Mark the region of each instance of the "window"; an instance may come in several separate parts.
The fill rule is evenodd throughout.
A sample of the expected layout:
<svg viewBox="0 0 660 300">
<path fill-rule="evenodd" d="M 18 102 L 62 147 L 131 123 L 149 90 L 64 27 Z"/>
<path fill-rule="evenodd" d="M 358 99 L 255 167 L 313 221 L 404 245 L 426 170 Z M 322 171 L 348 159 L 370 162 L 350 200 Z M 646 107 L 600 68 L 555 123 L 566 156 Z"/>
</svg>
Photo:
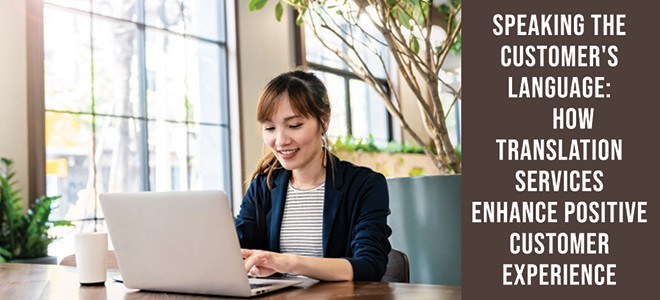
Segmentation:
<svg viewBox="0 0 660 300">
<path fill-rule="evenodd" d="M 332 52 L 325 48 L 315 35 L 311 26 L 306 22 L 303 31 L 304 41 L 302 41 L 305 55 L 304 64 L 315 70 L 327 88 L 332 108 L 331 125 L 327 135 L 332 139 L 350 135 L 356 138 L 367 138 L 372 137 L 377 143 L 384 144 L 393 139 L 392 120 L 378 94 L 365 82 L 351 73 L 348 66 Z M 320 30 L 320 35 L 327 44 L 334 47 L 346 47 L 335 37 L 325 30 Z M 378 64 L 376 54 L 364 48 L 359 51 L 366 54 L 367 64 Z M 389 52 L 386 47 L 376 45 L 376 51 L 380 53 L 388 65 Z M 349 31 L 349 27 L 340 17 L 333 21 L 343 31 Z M 375 75 L 381 80 L 380 84 L 389 89 L 384 71 Z M 363 35 L 355 34 L 358 38 L 363 37 L 362 43 L 367 43 L 367 39 Z M 307 17 L 315 17 L 309 13 Z M 363 22 L 366 26 L 369 22 Z"/>
<path fill-rule="evenodd" d="M 328 89 L 333 110 L 329 136 L 336 137 L 351 135 L 357 138 L 373 137 L 376 142 L 381 143 L 393 140 L 401 140 L 400 132 L 393 130 L 399 126 L 388 113 L 379 96 L 373 88 L 353 74 L 346 63 L 328 48 L 336 49 L 348 55 L 349 59 L 355 59 L 355 55 L 346 43 L 352 44 L 377 78 L 388 93 L 393 88 L 388 85 L 387 74 L 393 75 L 398 70 L 389 62 L 390 51 L 382 35 L 373 24 L 375 10 L 371 6 L 356 2 L 340 2 L 336 5 L 327 5 L 325 10 L 318 8 L 324 4 L 317 5 L 314 12 L 309 11 L 305 14 L 306 22 L 301 31 L 300 43 L 302 47 L 299 51 L 298 64 L 303 64 L 317 70 Z M 455 100 L 453 94 L 440 84 L 441 99 L 446 115 L 447 129 L 454 145 L 461 144 L 461 102 Z M 461 86 L 460 54 L 451 53 L 445 62 L 438 75 L 456 90 Z M 407 102 L 415 106 L 406 110 L 417 118 L 417 104 L 412 100 Z M 420 120 L 411 126 L 418 133 L 425 129 Z M 331 31 L 338 33 L 347 42 L 345 43 Z M 318 32 L 314 32 L 314 27 L 309 23 L 316 23 Z M 381 58 L 386 68 L 381 68 Z M 399 77 L 401 84 L 407 84 Z M 408 31 L 403 34 L 414 34 Z"/>
<path fill-rule="evenodd" d="M 103 214 L 97 201 L 99 193 L 114 192 L 222 189 L 230 194 L 229 137 L 224 0 L 45 0 L 43 6 L 43 42 L 45 115 L 46 194 L 63 196 L 51 215 L 51 220 L 71 220 L 77 225 L 75 231 L 91 231 L 104 227 Z M 64 230 L 64 238 L 52 245 L 51 252 L 55 255 L 72 253 L 72 230 Z"/>
<path fill-rule="evenodd" d="M 440 84 L 441 99 L 443 107 L 447 116 L 446 121 L 447 128 L 452 144 L 456 146 L 462 144 L 461 135 L 461 101 L 455 101 L 451 92 L 444 90 L 442 84 Z M 446 69 L 440 71 L 440 77 L 448 84 L 452 86 L 452 88 L 457 89 L 461 86 L 461 76 L 460 55 L 456 55 L 450 54 L 445 63 Z"/>
</svg>

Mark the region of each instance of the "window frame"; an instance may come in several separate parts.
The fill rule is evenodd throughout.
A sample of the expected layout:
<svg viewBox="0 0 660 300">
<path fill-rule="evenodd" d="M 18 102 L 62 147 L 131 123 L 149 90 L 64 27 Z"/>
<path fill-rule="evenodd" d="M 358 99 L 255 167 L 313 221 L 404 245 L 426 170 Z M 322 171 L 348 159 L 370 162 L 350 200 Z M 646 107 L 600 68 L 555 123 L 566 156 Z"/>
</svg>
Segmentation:
<svg viewBox="0 0 660 300">
<path fill-rule="evenodd" d="M 345 89 L 345 97 L 344 101 L 346 110 L 346 120 L 344 121 L 347 127 L 347 134 L 352 136 L 351 98 L 350 93 L 350 80 L 357 80 L 364 83 L 366 82 L 349 70 L 339 69 L 316 63 L 307 61 L 306 56 L 305 31 L 304 25 L 299 26 L 296 24 L 299 14 L 297 10 L 293 10 L 293 15 L 291 19 L 291 25 L 294 29 L 294 59 L 296 66 L 331 74 L 343 78 Z M 387 142 L 394 141 L 400 139 L 401 134 L 396 134 L 393 119 L 389 111 L 385 110 L 386 114 L 387 126 L 386 130 Z M 378 82 L 385 87 L 387 93 L 391 98 L 391 88 L 385 78 L 378 78 Z"/>
<path fill-rule="evenodd" d="M 144 97 L 147 89 L 145 76 L 147 71 L 144 65 L 144 44 L 146 40 L 146 28 L 154 29 L 182 36 L 186 39 L 192 38 L 197 41 L 209 42 L 218 46 L 220 52 L 225 54 L 218 57 L 220 66 L 219 83 L 219 106 L 222 117 L 216 128 L 226 131 L 220 138 L 222 143 L 226 143 L 220 158 L 225 173 L 223 185 L 228 196 L 230 205 L 233 206 L 233 198 L 242 195 L 242 191 L 235 188 L 240 185 L 242 175 L 239 167 L 232 166 L 234 161 L 240 161 L 240 145 L 234 141 L 239 141 L 237 124 L 241 123 L 233 112 L 237 110 L 238 101 L 232 101 L 238 93 L 237 68 L 236 53 L 231 51 L 236 46 L 236 33 L 230 31 L 235 29 L 235 10 L 233 0 L 222 1 L 222 24 L 219 23 L 220 37 L 216 40 L 146 25 L 144 20 L 119 20 L 138 26 L 138 48 L 142 52 L 138 53 L 140 85 L 139 98 Z M 27 101 L 29 177 L 28 205 L 32 205 L 39 196 L 46 195 L 46 150 L 45 121 L 47 111 L 45 105 L 45 93 L 44 10 L 46 4 L 44 0 L 27 0 L 25 5 L 27 13 L 26 21 L 27 51 Z M 93 17 L 116 19 L 112 17 L 70 8 L 61 7 L 65 10 L 77 11 L 88 14 Z M 149 185 L 149 165 L 142 168 L 146 170 L 146 185 L 141 186 L 143 190 L 153 190 Z M 185 120 L 183 124 L 194 125 L 205 125 L 205 121 L 195 121 Z M 131 117 L 143 122 L 148 122 L 149 116 Z M 138 14 L 143 12 L 143 0 L 138 0 Z M 147 140 L 140 139 L 140 143 L 144 145 L 142 152 L 147 151 Z M 88 221 L 103 220 L 96 215 L 93 219 L 85 219 L 76 221 Z"/>
<path fill-rule="evenodd" d="M 26 18 L 27 44 L 28 86 L 27 90 L 28 100 L 28 130 L 29 184 L 29 205 L 32 205 L 39 195 L 46 195 L 46 189 L 45 114 L 44 41 L 43 18 L 43 0 L 26 0 L 26 10 L 31 17 Z"/>
</svg>

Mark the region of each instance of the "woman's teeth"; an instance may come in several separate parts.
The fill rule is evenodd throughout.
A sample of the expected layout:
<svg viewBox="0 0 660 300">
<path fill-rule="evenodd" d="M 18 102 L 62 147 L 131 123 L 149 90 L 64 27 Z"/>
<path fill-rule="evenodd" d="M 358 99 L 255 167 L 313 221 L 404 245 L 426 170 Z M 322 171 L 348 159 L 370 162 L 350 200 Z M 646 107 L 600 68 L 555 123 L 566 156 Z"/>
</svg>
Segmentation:
<svg viewBox="0 0 660 300">
<path fill-rule="evenodd" d="M 279 152 L 283 154 L 285 155 L 289 155 L 294 153 L 300 150 L 300 148 L 297 148 L 297 149 L 282 151 Z"/>
</svg>

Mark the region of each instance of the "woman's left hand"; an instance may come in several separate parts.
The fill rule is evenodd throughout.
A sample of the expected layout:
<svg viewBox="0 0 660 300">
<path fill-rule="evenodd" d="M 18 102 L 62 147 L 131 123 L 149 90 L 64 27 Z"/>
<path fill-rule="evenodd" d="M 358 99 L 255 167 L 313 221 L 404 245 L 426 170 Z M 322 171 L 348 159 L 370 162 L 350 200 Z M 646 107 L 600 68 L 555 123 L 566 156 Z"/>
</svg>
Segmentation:
<svg viewBox="0 0 660 300">
<path fill-rule="evenodd" d="M 250 275 L 258 277 L 266 277 L 278 272 L 281 273 L 290 273 L 290 268 L 292 256 L 287 254 L 283 254 L 261 250 L 241 249 L 244 260 L 245 269 Z"/>
</svg>

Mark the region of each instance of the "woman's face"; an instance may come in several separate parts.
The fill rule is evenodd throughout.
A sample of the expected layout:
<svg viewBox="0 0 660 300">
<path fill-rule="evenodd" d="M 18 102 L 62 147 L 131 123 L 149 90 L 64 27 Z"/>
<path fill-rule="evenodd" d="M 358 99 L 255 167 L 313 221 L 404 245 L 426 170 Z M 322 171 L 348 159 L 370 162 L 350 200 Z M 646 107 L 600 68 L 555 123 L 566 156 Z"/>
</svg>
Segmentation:
<svg viewBox="0 0 660 300">
<path fill-rule="evenodd" d="M 322 168 L 323 151 L 322 148 L 321 127 L 317 119 L 313 118 L 309 118 L 296 114 L 292 108 L 289 100 L 286 95 L 282 95 L 279 104 L 270 119 L 262 123 L 264 143 L 269 147 L 284 168 L 296 172 L 303 172 L 312 173 L 315 168 Z"/>
</svg>

